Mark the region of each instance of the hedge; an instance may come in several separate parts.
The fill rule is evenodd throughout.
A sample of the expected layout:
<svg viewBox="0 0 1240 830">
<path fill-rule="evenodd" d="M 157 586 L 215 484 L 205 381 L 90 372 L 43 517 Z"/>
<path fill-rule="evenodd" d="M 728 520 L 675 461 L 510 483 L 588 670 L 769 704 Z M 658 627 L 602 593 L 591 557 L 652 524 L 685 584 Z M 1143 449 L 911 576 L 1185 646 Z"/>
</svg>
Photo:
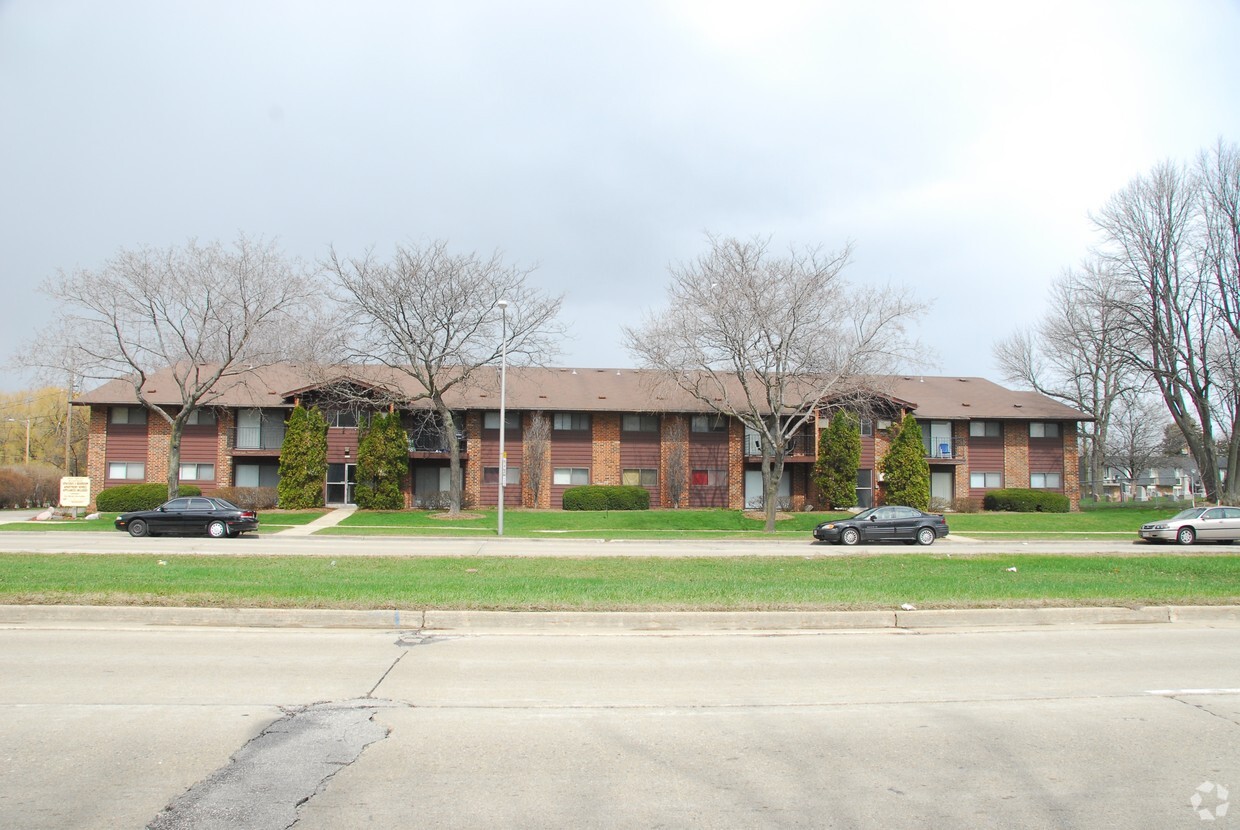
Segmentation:
<svg viewBox="0 0 1240 830">
<path fill-rule="evenodd" d="M 1031 489 L 1000 489 L 986 494 L 983 501 L 983 508 L 988 511 L 1029 512 L 1048 512 L 1065 513 L 1070 511 L 1070 500 L 1065 494 L 1050 491 Z"/>
<path fill-rule="evenodd" d="M 166 484 L 155 483 L 120 485 L 102 490 L 96 497 L 96 508 L 102 512 L 125 512 L 154 509 L 168 500 L 168 488 Z M 179 485 L 179 496 L 192 496 L 201 495 L 201 489 L 194 485 Z"/>
<path fill-rule="evenodd" d="M 564 491 L 562 505 L 564 510 L 648 510 L 650 506 L 650 494 L 644 487 L 636 486 L 587 485 L 570 488 Z"/>
<path fill-rule="evenodd" d="M 278 500 L 278 492 L 276 487 L 223 487 L 216 489 L 212 495 L 226 500 L 245 510 L 266 510 L 276 508 Z"/>
</svg>

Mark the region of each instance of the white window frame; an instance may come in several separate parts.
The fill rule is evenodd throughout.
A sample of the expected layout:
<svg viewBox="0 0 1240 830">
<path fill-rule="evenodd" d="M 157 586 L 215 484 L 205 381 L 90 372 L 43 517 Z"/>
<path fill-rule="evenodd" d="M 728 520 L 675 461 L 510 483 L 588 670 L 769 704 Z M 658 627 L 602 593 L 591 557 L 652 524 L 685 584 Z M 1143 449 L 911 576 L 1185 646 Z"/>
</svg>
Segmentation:
<svg viewBox="0 0 1240 830">
<path fill-rule="evenodd" d="M 1058 422 L 1050 422 L 1034 421 L 1029 423 L 1029 436 L 1033 438 L 1056 438 L 1061 437 L 1062 433 L 1061 426 Z"/>
<path fill-rule="evenodd" d="M 641 432 L 645 433 L 658 432 L 659 428 L 659 418 L 657 415 L 635 414 L 623 414 L 621 420 L 621 430 L 625 432 Z"/>
<path fill-rule="evenodd" d="M 558 486 L 573 486 L 588 485 L 590 473 L 589 468 L 555 468 L 553 471 L 553 479 L 552 484 Z"/>
<path fill-rule="evenodd" d="M 180 463 L 178 479 L 182 481 L 215 481 L 215 463 L 197 462 Z M 209 471 L 210 475 L 200 475 L 200 473 Z"/>
<path fill-rule="evenodd" d="M 1001 422 L 994 420 L 973 420 L 969 422 L 969 437 L 998 438 L 1002 437 L 1002 427 Z"/>
<path fill-rule="evenodd" d="M 483 413 L 483 429 L 494 431 L 498 431 L 500 424 L 500 414 L 498 410 L 488 411 Z M 521 429 L 520 411 L 505 410 L 505 431 Z"/>
<path fill-rule="evenodd" d="M 658 487 L 658 468 L 629 468 L 622 470 L 621 484 L 628 486 Z M 628 480 L 636 477 L 636 481 Z"/>
<path fill-rule="evenodd" d="M 147 413 L 145 408 L 140 406 L 111 406 L 109 410 L 109 423 L 116 425 L 145 425 L 147 421 Z"/>
<path fill-rule="evenodd" d="M 108 463 L 107 480 L 130 480 L 145 481 L 145 462 L 110 461 Z M 122 475 L 117 476 L 115 473 L 117 467 L 121 468 Z"/>
<path fill-rule="evenodd" d="M 970 473 L 969 489 L 1000 489 L 1002 486 L 1002 473 L 990 471 L 975 471 Z M 980 484 L 978 477 L 981 477 Z"/>
<path fill-rule="evenodd" d="M 1031 473 L 1030 480 L 1030 485 L 1031 489 L 1048 489 L 1057 490 L 1062 488 L 1062 477 L 1060 472 L 1043 472 Z"/>
<path fill-rule="evenodd" d="M 699 488 L 704 487 L 722 487 L 727 486 L 727 480 L 728 472 L 726 468 L 697 468 L 690 471 L 690 486 Z M 707 482 L 704 484 L 693 484 L 694 474 L 705 472 L 707 476 Z"/>
<path fill-rule="evenodd" d="M 483 468 L 483 484 L 490 486 L 498 486 L 499 480 L 499 466 L 489 466 Z M 520 485 L 520 466 L 509 464 L 506 469 L 506 476 L 505 487 Z"/>
<path fill-rule="evenodd" d="M 216 414 L 213 410 L 200 408 L 193 411 L 189 414 L 186 423 L 187 426 L 215 426 L 217 422 Z"/>
</svg>

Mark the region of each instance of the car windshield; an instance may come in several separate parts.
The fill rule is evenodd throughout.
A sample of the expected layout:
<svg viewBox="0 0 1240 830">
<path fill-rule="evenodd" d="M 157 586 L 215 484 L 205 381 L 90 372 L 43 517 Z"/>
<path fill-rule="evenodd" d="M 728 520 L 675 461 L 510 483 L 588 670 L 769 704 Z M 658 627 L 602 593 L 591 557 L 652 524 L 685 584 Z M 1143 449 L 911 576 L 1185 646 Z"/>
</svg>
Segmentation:
<svg viewBox="0 0 1240 830">
<path fill-rule="evenodd" d="M 1173 516 L 1168 521 L 1180 520 L 1198 518 L 1202 515 L 1207 508 L 1191 508 L 1182 511 Z"/>
<path fill-rule="evenodd" d="M 879 508 L 870 508 L 863 510 L 853 516 L 854 519 L 864 520 L 869 518 L 877 512 Z"/>
</svg>

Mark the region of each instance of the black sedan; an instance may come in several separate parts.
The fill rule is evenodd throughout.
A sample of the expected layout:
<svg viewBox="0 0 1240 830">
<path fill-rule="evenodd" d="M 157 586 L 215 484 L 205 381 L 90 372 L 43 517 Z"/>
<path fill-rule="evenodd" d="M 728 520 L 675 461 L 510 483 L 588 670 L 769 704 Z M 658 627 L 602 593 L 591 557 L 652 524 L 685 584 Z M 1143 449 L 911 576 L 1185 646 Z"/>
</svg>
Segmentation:
<svg viewBox="0 0 1240 830">
<path fill-rule="evenodd" d="M 119 515 L 115 521 L 116 529 L 127 530 L 133 537 L 152 536 L 163 534 L 195 534 L 204 533 L 212 537 L 235 537 L 244 532 L 257 530 L 258 520 L 256 512 L 242 509 L 224 499 L 199 496 L 175 498 L 152 510 L 130 512 Z"/>
<path fill-rule="evenodd" d="M 943 515 L 926 513 L 911 507 L 899 506 L 884 506 L 864 510 L 848 518 L 828 521 L 819 524 L 812 533 L 818 541 L 849 545 L 854 545 L 863 541 L 903 541 L 908 544 L 932 545 L 937 538 L 948 536 L 949 529 Z"/>
</svg>

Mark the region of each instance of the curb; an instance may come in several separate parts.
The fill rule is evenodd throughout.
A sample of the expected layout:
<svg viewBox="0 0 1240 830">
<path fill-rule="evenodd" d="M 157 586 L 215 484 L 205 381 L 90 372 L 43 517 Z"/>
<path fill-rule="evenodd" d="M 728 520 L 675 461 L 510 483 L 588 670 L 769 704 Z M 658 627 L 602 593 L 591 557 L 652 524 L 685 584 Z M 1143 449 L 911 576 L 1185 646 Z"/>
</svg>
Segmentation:
<svg viewBox="0 0 1240 830">
<path fill-rule="evenodd" d="M 810 631 L 1061 626 L 1240 622 L 1240 606 L 1187 606 L 914 610 L 910 611 L 740 612 L 547 612 L 424 610 L 334 610 L 91 606 L 8 606 L 0 606 L 0 627 L 39 625 L 62 627 L 84 624 L 118 624 L 160 626 L 369 629 L 374 630 L 423 630 L 455 632 L 645 632 Z"/>
</svg>

